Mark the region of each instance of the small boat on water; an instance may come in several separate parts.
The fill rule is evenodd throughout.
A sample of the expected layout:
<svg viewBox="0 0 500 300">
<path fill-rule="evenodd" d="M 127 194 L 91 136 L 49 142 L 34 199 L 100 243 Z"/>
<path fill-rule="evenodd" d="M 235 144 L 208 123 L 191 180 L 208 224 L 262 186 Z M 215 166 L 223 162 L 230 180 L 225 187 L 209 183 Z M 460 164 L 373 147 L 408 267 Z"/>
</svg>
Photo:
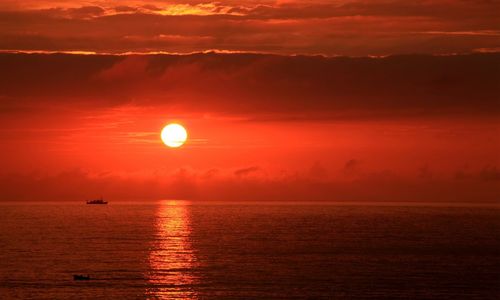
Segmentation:
<svg viewBox="0 0 500 300">
<path fill-rule="evenodd" d="M 103 200 L 102 196 L 100 199 L 90 200 L 85 203 L 89 204 L 108 204 L 108 202 Z"/>
<path fill-rule="evenodd" d="M 76 281 L 86 280 L 90 280 L 90 275 L 85 275 L 75 274 L 77 275 L 73 275 L 73 279 Z"/>
</svg>

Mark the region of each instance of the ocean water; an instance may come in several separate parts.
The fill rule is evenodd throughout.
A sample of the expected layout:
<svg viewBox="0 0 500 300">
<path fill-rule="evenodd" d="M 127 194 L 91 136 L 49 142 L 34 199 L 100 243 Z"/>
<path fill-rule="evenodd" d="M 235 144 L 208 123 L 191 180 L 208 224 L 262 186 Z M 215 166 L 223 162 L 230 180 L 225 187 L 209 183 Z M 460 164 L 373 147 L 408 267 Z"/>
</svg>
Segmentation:
<svg viewBox="0 0 500 300">
<path fill-rule="evenodd" d="M 350 205 L 331 203 L 193 203 L 178 201 L 159 201 L 147 203 L 111 203 L 107 205 L 87 205 L 83 203 L 32 203 L 0 205 L 0 298 L 41 299 L 115 298 L 134 299 L 457 299 L 500 299 L 500 206 L 373 204 Z M 91 281 L 74 281 L 72 274 L 90 274 Z"/>
</svg>

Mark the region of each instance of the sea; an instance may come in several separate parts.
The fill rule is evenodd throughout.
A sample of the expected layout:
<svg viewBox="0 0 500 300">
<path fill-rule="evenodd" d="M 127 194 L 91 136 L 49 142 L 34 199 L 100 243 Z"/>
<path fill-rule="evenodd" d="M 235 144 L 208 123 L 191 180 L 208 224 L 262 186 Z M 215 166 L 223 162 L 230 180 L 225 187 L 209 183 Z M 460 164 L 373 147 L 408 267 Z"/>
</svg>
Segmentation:
<svg viewBox="0 0 500 300">
<path fill-rule="evenodd" d="M 83 202 L 8 202 L 0 204 L 0 299 L 500 299 L 500 204 L 371 203 L 301 202 L 196 202 L 164 200 L 147 202 L 112 202 L 107 205 L 88 205 Z M 73 275 L 89 276 L 90 280 L 74 280 Z"/>
</svg>

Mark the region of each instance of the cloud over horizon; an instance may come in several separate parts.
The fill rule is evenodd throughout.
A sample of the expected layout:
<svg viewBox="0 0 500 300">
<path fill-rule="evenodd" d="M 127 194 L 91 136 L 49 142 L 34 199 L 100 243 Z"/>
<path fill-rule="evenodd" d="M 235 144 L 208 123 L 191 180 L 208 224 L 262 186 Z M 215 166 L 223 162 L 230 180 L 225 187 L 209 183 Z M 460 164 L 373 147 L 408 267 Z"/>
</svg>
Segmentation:
<svg viewBox="0 0 500 300">
<path fill-rule="evenodd" d="M 234 201 L 343 201 L 420 202 L 498 202 L 500 174 L 496 166 L 486 166 L 482 169 L 468 172 L 465 176 L 461 170 L 455 178 L 428 178 L 419 180 L 388 171 L 361 173 L 353 177 L 347 174 L 343 177 L 326 177 L 304 172 L 290 172 L 280 175 L 270 175 L 258 166 L 235 170 L 232 175 L 230 171 L 212 169 L 207 171 L 182 168 L 163 174 L 116 174 L 108 172 L 94 173 L 80 169 L 72 169 L 51 175 L 35 173 L 27 174 L 9 174 L 0 176 L 0 201 L 81 201 L 103 194 L 108 198 L 116 200 L 153 200 L 166 199 Z M 29 191 L 21 188 L 30 186 Z"/>
</svg>

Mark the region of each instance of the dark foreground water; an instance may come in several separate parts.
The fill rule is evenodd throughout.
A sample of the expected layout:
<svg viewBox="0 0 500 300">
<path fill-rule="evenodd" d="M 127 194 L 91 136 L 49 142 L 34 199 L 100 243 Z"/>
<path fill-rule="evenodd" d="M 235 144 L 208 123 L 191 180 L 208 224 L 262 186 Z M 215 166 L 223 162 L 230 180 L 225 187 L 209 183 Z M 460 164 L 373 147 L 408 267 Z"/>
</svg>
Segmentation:
<svg viewBox="0 0 500 300">
<path fill-rule="evenodd" d="M 271 204 L 189 203 L 165 201 L 146 204 L 87 205 L 78 203 L 62 204 L 0 204 L 0 298 L 73 298 L 119 298 L 134 299 L 153 298 L 212 299 L 285 298 L 331 299 L 408 298 L 431 299 L 498 299 L 500 295 L 500 210 L 498 206 L 470 207 L 384 205 L 296 204 L 285 203 Z M 73 274 L 88 274 L 94 279 L 87 282 L 73 281 Z"/>
</svg>

